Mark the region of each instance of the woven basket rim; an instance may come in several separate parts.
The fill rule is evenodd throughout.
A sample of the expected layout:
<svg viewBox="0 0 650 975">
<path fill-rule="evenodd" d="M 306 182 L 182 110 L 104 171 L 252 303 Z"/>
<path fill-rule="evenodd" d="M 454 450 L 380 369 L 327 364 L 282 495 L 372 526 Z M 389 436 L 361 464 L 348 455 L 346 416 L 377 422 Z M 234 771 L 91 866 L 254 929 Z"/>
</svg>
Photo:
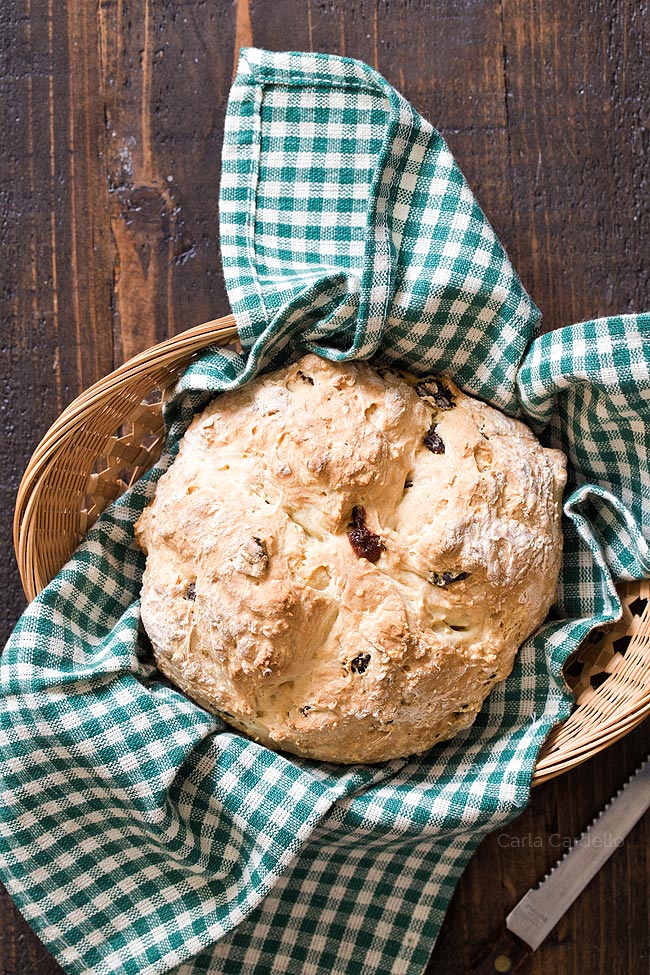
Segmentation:
<svg viewBox="0 0 650 975">
<path fill-rule="evenodd" d="M 63 456 L 74 456 L 87 433 L 90 420 L 104 424 L 100 436 L 115 442 L 116 436 L 107 437 L 111 421 L 114 429 L 129 416 L 122 413 L 116 422 L 114 414 L 104 415 L 107 408 L 117 400 L 121 406 L 128 392 L 132 404 L 143 400 L 155 387 L 165 390 L 197 354 L 209 346 L 231 343 L 238 337 L 234 316 L 228 315 L 193 327 L 139 353 L 89 387 L 64 409 L 48 430 L 34 451 L 22 477 L 16 500 L 13 528 L 16 557 L 25 594 L 30 601 L 49 581 L 67 558 L 65 541 L 56 552 L 48 550 L 44 559 L 43 539 L 55 549 L 58 515 L 48 507 L 53 478 L 60 477 L 56 462 Z M 603 719 L 598 734 L 580 732 L 583 723 L 590 729 L 589 704 L 577 706 L 566 721 L 554 726 L 541 748 L 531 784 L 538 785 L 586 761 L 636 727 L 650 712 L 650 606 L 649 602 L 631 638 L 643 660 L 641 688 L 628 699 L 622 696 L 611 714 Z M 71 509 L 65 513 L 68 536 L 77 532 L 77 544 L 82 536 L 82 514 Z M 621 681 L 634 666 L 627 657 L 616 673 Z"/>
</svg>

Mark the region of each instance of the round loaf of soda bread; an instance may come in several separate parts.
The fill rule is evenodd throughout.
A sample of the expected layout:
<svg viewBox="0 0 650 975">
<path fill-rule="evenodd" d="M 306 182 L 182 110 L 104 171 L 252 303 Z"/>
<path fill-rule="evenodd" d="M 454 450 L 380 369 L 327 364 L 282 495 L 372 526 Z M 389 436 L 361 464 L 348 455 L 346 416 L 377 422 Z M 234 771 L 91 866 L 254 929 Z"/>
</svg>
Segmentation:
<svg viewBox="0 0 650 975">
<path fill-rule="evenodd" d="M 136 525 L 137 540 L 147 555 L 141 598 L 142 620 L 160 670 L 200 705 L 268 747 L 335 763 L 372 763 L 423 752 L 470 726 L 492 687 L 510 673 L 518 647 L 543 622 L 554 598 L 562 551 L 561 498 L 566 479 L 564 454 L 541 446 L 526 425 L 461 392 L 447 377 L 420 379 L 357 362 L 340 364 L 309 354 L 299 362 L 218 397 L 191 424 L 152 501 Z"/>
</svg>

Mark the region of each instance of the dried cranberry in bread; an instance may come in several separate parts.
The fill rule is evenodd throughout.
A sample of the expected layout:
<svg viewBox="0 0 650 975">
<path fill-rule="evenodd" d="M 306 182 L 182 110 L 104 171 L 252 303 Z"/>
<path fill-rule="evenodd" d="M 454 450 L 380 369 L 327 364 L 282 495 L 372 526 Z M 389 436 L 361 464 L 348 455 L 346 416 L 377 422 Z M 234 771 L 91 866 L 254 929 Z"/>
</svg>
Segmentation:
<svg viewBox="0 0 650 975">
<path fill-rule="evenodd" d="M 542 447 L 525 425 L 464 394 L 445 377 L 418 379 L 359 363 L 334 364 L 312 355 L 217 399 L 189 427 L 174 461 L 136 526 L 137 538 L 148 556 L 142 591 L 142 619 L 160 669 L 196 702 L 269 747 L 335 763 L 376 762 L 420 752 L 470 726 L 491 688 L 511 671 L 518 647 L 543 621 L 554 598 L 561 557 L 561 499 L 566 477 L 564 455 Z"/>
</svg>

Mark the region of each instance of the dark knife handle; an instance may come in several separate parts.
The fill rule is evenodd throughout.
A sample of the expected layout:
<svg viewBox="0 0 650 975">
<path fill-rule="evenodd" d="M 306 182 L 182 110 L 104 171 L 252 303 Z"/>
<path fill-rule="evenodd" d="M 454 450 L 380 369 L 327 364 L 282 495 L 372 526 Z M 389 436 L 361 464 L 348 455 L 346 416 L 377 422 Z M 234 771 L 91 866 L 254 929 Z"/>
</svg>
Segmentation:
<svg viewBox="0 0 650 975">
<path fill-rule="evenodd" d="M 517 970 L 521 965 L 532 953 L 532 949 L 517 937 L 504 930 L 497 940 L 484 950 L 466 971 L 465 975 L 506 975 Z"/>
</svg>

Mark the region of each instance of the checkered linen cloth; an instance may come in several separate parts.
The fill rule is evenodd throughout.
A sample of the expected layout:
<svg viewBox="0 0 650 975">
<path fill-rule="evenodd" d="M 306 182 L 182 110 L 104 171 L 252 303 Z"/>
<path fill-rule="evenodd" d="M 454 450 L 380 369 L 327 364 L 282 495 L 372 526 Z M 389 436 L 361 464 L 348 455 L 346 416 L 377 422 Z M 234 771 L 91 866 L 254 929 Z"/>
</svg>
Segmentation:
<svg viewBox="0 0 650 975">
<path fill-rule="evenodd" d="M 643 533 L 650 526 L 649 417 L 650 315 L 603 319 L 535 337 L 538 315 L 441 138 L 379 75 L 361 63 L 331 56 L 244 51 L 229 104 L 223 162 L 221 219 L 225 273 L 246 353 L 212 349 L 188 368 L 166 407 L 167 445 L 159 463 L 101 516 L 69 563 L 25 611 L 0 661 L 0 843 L 2 879 L 29 922 L 67 972 L 77 975 L 147 975 L 174 970 L 178 975 L 360 975 L 422 973 L 459 875 L 482 838 L 525 808 L 538 751 L 551 726 L 567 717 L 574 703 L 561 675 L 562 662 L 592 628 L 621 615 L 613 581 L 650 575 L 650 559 Z M 144 558 L 134 544 L 133 527 L 193 415 L 215 395 L 308 350 L 336 360 L 370 356 L 417 371 L 446 370 L 468 391 L 530 421 L 545 443 L 565 449 L 571 465 L 565 508 L 565 554 L 557 603 L 547 624 L 521 648 L 512 674 L 493 690 L 473 727 L 420 758 L 374 766 L 339 767 L 282 756 L 240 736 L 184 697 L 158 674 L 140 624 L 138 598 Z"/>
</svg>

